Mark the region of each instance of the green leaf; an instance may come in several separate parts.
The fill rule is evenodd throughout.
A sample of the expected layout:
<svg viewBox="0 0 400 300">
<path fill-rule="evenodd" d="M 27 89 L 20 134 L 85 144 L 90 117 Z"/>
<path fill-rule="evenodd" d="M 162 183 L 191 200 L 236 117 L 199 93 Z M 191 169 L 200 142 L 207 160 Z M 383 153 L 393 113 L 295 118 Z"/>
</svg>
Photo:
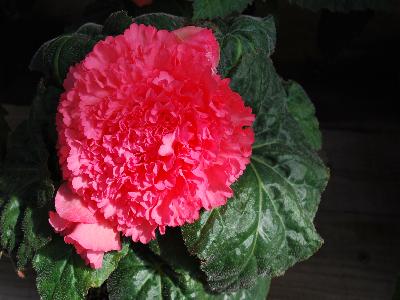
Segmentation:
<svg viewBox="0 0 400 300">
<path fill-rule="evenodd" d="M 293 81 L 283 82 L 286 91 L 287 97 L 287 104 L 288 110 L 292 116 L 297 122 L 303 133 L 307 141 L 314 150 L 320 150 L 322 144 L 322 140 L 321 133 L 319 130 L 319 124 L 317 119 L 315 116 L 315 108 L 313 104 L 304 90 L 299 84 Z"/>
<path fill-rule="evenodd" d="M 52 231 L 49 224 L 48 219 L 48 208 L 37 209 L 33 209 L 29 207 L 26 208 L 24 218 L 22 222 L 23 239 L 18 249 L 17 256 L 17 265 L 18 269 L 22 269 L 30 262 L 33 257 L 35 252 L 46 245 L 51 239 Z"/>
<path fill-rule="evenodd" d="M 252 0 L 194 0 L 193 7 L 193 14 L 194 14 L 193 18 L 197 20 L 200 19 L 212 19 L 218 17 L 224 17 L 234 12 L 239 13 L 246 9 L 247 6 L 252 3 Z"/>
<path fill-rule="evenodd" d="M 50 243 L 38 251 L 33 260 L 33 265 L 37 273 L 37 288 L 41 298 L 45 300 L 50 299 L 84 299 L 89 289 L 95 287 L 100 287 L 103 283 L 116 268 L 119 262 L 127 253 L 128 248 L 126 244 L 121 251 L 114 251 L 106 253 L 103 260 L 103 267 L 100 269 L 93 269 L 85 265 L 83 261 L 75 252 L 74 248 L 66 244 L 59 236 Z"/>
<path fill-rule="evenodd" d="M 323 243 L 312 224 L 320 200 L 320 196 L 325 187 L 328 177 L 327 169 L 305 140 L 303 132 L 287 109 L 287 96 L 281 78 L 277 75 L 269 56 L 271 52 L 254 47 L 253 51 L 237 51 L 240 55 L 235 61 L 231 67 L 228 63 L 224 66 L 231 78 L 231 87 L 241 95 L 257 116 L 253 127 L 256 136 L 251 163 L 244 173 L 234 185 L 234 196 L 224 207 L 202 213 L 200 220 L 195 223 L 184 226 L 182 230 L 184 239 L 189 251 L 201 260 L 201 269 L 206 273 L 209 286 L 216 291 L 234 291 L 244 287 L 252 287 L 258 276 L 276 276 L 281 275 L 296 262 L 306 259 L 318 250 Z M 259 31 L 242 26 L 242 30 L 247 37 L 240 40 L 253 45 L 253 40 L 260 38 Z M 273 44 L 274 39 L 265 35 L 266 43 Z M 238 36 L 231 36 L 228 31 L 226 39 L 238 40 Z M 224 39 L 224 47 L 230 47 L 231 43 Z M 222 55 L 233 52 L 222 49 Z M 253 39 L 247 38 L 254 33 Z"/>
<path fill-rule="evenodd" d="M 110 35 L 114 36 L 115 35 L 122 34 L 132 23 L 132 18 L 128 15 L 126 11 L 118 11 L 116 12 L 111 14 L 106 20 L 104 24 L 103 30 L 103 34 L 106 35 Z"/>
<path fill-rule="evenodd" d="M 99 24 L 93 23 L 86 23 L 77 29 L 76 33 L 81 34 L 83 34 L 94 38 L 97 39 L 102 36 L 103 32 L 103 26 Z"/>
<path fill-rule="evenodd" d="M 243 290 L 236 293 L 226 294 L 210 294 L 203 286 L 199 279 L 195 277 L 188 271 L 175 265 L 173 269 L 160 258 L 143 247 L 135 247 L 135 249 L 130 249 L 128 255 L 122 259 L 116 271 L 112 273 L 108 281 L 109 298 L 121 300 L 126 299 L 220 299 L 244 299 L 265 300 L 269 287 L 269 280 L 265 279 L 260 279 L 255 287 L 250 290 Z"/>
<path fill-rule="evenodd" d="M 274 52 L 276 41 L 276 29 L 273 17 L 271 16 L 264 18 L 257 18 L 249 16 L 239 16 L 232 21 L 224 31 L 224 35 L 220 38 L 221 52 L 221 57 L 219 67 L 219 73 L 226 77 L 231 77 L 230 72 L 235 70 L 236 67 L 240 64 L 243 54 L 254 54 L 266 52 L 266 55 L 270 55 Z"/>
<path fill-rule="evenodd" d="M 17 197 L 13 197 L 5 206 L 2 212 L 0 221 L 1 237 L 1 247 L 6 250 L 10 253 L 14 249 L 16 241 L 16 235 L 15 233 L 18 220 L 20 216 L 20 202 Z"/>
<path fill-rule="evenodd" d="M 101 32 L 102 26 L 93 23 L 89 23 L 80 27 L 77 32 L 63 35 L 55 38 L 45 43 L 37 50 L 30 63 L 29 68 L 33 71 L 38 71 L 44 74 L 47 78 L 61 86 L 71 66 L 83 60 L 86 55 L 90 52 L 98 41 L 104 37 Z"/>
<path fill-rule="evenodd" d="M 289 3 L 295 4 L 302 7 L 316 11 L 323 9 L 327 9 L 333 11 L 347 12 L 353 10 L 365 10 L 369 9 L 390 11 L 396 8 L 397 1 L 393 0 L 354 0 L 350 1 L 346 0 L 323 0 L 325 1 L 317 0 L 289 0 Z"/>
<path fill-rule="evenodd" d="M 155 27 L 160 30 L 168 30 L 170 31 L 178 29 L 184 26 L 186 21 L 185 18 L 167 14 L 163 13 L 151 13 L 153 14 L 148 14 L 137 17 L 133 19 L 133 22 L 139 24 L 150 25 Z"/>
</svg>

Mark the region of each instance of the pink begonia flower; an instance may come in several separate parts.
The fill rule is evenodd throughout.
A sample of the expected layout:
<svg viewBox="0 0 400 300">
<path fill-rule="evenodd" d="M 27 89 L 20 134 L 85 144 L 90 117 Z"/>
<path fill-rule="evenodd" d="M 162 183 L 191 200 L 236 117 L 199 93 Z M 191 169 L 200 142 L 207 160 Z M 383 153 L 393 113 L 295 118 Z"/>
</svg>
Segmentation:
<svg viewBox="0 0 400 300">
<path fill-rule="evenodd" d="M 147 5 L 151 5 L 153 1 L 154 0 L 132 0 L 133 3 L 140 7 L 147 6 Z"/>
<path fill-rule="evenodd" d="M 50 223 L 56 231 L 63 235 L 66 243 L 70 243 L 91 267 L 100 269 L 104 252 L 121 249 L 120 234 L 131 237 L 133 241 L 146 243 L 155 238 L 155 229 L 164 234 L 166 226 L 178 226 L 198 220 L 201 208 L 209 210 L 225 204 L 233 192 L 230 186 L 243 172 L 250 159 L 254 134 L 251 127 L 255 118 L 250 108 L 245 106 L 242 97 L 229 88 L 229 79 L 223 79 L 215 72 L 219 59 L 219 46 L 211 30 L 191 26 L 170 32 L 149 26 L 133 24 L 123 34 L 100 41 L 81 63 L 71 67 L 64 84 L 65 91 L 61 97 L 57 115 L 58 147 L 59 160 L 65 181 L 58 190 L 55 200 L 56 212 L 50 212 Z"/>
</svg>

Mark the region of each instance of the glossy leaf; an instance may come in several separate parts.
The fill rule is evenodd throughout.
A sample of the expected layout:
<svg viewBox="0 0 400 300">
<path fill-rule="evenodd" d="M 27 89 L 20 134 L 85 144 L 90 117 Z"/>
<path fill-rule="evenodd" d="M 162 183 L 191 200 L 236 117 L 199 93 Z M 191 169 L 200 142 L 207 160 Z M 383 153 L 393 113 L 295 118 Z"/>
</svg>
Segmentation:
<svg viewBox="0 0 400 300">
<path fill-rule="evenodd" d="M 66 244 L 60 237 L 56 237 L 52 242 L 38 251 L 33 260 L 33 265 L 37 273 L 37 288 L 42 299 L 84 299 L 90 287 L 100 287 L 103 283 L 115 269 L 120 261 L 127 253 L 128 248 L 126 244 L 121 251 L 115 251 L 107 253 L 104 257 L 103 262 L 103 267 L 100 269 L 93 269 L 85 265 L 82 259 L 75 253 L 75 249 L 71 246 Z"/>
<path fill-rule="evenodd" d="M 222 53 L 230 53 L 238 56 L 237 60 L 229 60 L 233 65 L 226 64 L 224 68 L 231 78 L 231 87 L 241 94 L 256 115 L 254 127 L 256 137 L 251 164 L 246 171 L 234 186 L 234 197 L 228 201 L 226 206 L 203 213 L 199 221 L 183 227 L 183 235 L 189 251 L 199 257 L 202 262 L 201 267 L 206 274 L 210 287 L 217 291 L 234 291 L 244 287 L 254 286 L 257 276 L 275 276 L 283 274 L 290 266 L 309 257 L 321 246 L 322 242 L 313 225 L 313 219 L 328 177 L 327 169 L 305 140 L 304 134 L 287 109 L 286 93 L 269 57 L 270 51 L 254 50 L 247 44 L 249 51 L 241 51 L 239 46 L 229 51 L 223 49 Z M 241 26 L 247 37 L 254 33 L 254 40 L 260 38 L 259 31 Z M 236 40 L 233 44 L 224 39 L 224 47 L 231 47 L 238 40 L 238 36 L 230 36 L 228 31 L 226 38 Z M 265 36 L 266 43 L 272 43 L 268 49 L 273 49 L 274 37 Z M 251 44 L 252 39 L 242 37 L 241 42 Z"/>
<path fill-rule="evenodd" d="M 242 290 L 236 293 L 224 294 L 217 295 L 207 292 L 198 278 L 194 277 L 189 271 L 176 266 L 172 268 L 168 265 L 159 257 L 145 250 L 143 246 L 134 250 L 130 249 L 128 255 L 122 259 L 117 270 L 109 277 L 108 284 L 109 297 L 111 300 L 136 299 L 216 299 L 224 299 L 229 300 L 240 299 L 265 300 L 269 287 L 269 280 L 265 279 L 260 279 L 255 287 L 250 290 Z"/>
<path fill-rule="evenodd" d="M 292 116 L 297 122 L 305 137 L 307 141 L 314 150 L 320 150 L 322 143 L 322 138 L 321 133 L 319 129 L 319 124 L 317 119 L 315 115 L 315 108 L 313 104 L 304 90 L 299 84 L 293 81 L 283 82 L 286 91 L 287 97 L 286 96 L 288 110 Z"/>
<path fill-rule="evenodd" d="M 193 19 L 212 19 L 218 17 L 224 17 L 232 13 L 241 13 L 253 0 L 194 0 L 193 7 Z"/>
</svg>

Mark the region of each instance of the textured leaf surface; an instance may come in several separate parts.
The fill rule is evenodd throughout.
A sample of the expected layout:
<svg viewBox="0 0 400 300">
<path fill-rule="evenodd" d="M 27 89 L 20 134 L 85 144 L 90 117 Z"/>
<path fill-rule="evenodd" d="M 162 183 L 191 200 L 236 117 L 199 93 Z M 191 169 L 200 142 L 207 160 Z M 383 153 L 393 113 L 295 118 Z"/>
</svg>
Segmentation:
<svg viewBox="0 0 400 300">
<path fill-rule="evenodd" d="M 184 26 L 185 22 L 184 18 L 163 13 L 155 13 L 147 14 L 134 18 L 134 19 L 127 15 L 126 11 L 119 11 L 110 15 L 105 22 L 103 33 L 106 35 L 116 35 L 121 34 L 133 23 L 148 25 L 153 26 L 160 30 L 162 29 L 167 30 L 174 30 Z"/>
<path fill-rule="evenodd" d="M 262 19 L 249 16 L 239 16 L 233 20 L 231 24 L 229 24 L 229 29 L 225 29 L 223 34 L 220 39 L 221 51 L 221 58 L 219 66 L 219 72 L 222 76 L 231 77 L 230 72 L 235 72 L 235 70 L 239 65 L 244 54 L 249 53 L 256 54 L 261 52 L 270 55 L 274 52 L 276 41 L 276 30 L 274 20 L 271 16 Z"/>
<path fill-rule="evenodd" d="M 251 0 L 194 0 L 193 7 L 193 19 L 212 19 L 218 17 L 224 17 L 230 14 L 235 12 L 240 13 L 253 1 Z"/>
<path fill-rule="evenodd" d="M 102 284 L 116 268 L 119 262 L 127 253 L 128 248 L 126 244 L 120 252 L 110 252 L 105 255 L 103 261 L 103 268 L 96 270 L 84 265 L 83 261 L 75 252 L 73 247 L 64 243 L 62 239 L 58 237 L 46 246 L 40 249 L 35 256 L 33 261 L 33 265 L 37 273 L 37 288 L 42 299 L 83 299 L 88 292 L 89 288 L 102 286 Z"/>
<path fill-rule="evenodd" d="M 52 231 L 48 222 L 48 213 L 49 209 L 44 207 L 40 209 L 33 209 L 29 207 L 25 211 L 24 217 L 22 223 L 23 238 L 19 246 L 17 254 L 17 265 L 18 269 L 22 269 L 30 262 L 34 255 L 37 250 L 45 246 L 51 239 Z"/>
<path fill-rule="evenodd" d="M 119 11 L 112 13 L 106 20 L 103 29 L 103 34 L 107 36 L 108 35 L 115 35 L 122 34 L 132 23 L 132 18 L 124 11 Z"/>
<path fill-rule="evenodd" d="M 297 122 L 305 137 L 307 141 L 314 150 L 319 150 L 322 145 L 322 139 L 318 121 L 315 115 L 315 108 L 313 104 L 304 90 L 299 84 L 293 81 L 285 82 L 284 85 L 287 95 L 287 104 L 288 110 L 292 116 Z"/>
<path fill-rule="evenodd" d="M 70 67 L 84 59 L 84 58 L 92 49 L 97 42 L 104 37 L 102 34 L 95 35 L 99 31 L 101 27 L 97 27 L 93 24 L 89 23 L 79 28 L 77 32 L 60 36 L 43 44 L 35 54 L 30 63 L 30 69 L 34 71 L 38 71 L 44 74 L 49 80 L 54 82 L 61 86 Z"/>
<path fill-rule="evenodd" d="M 394 0 L 340 0 L 289 0 L 290 3 L 296 4 L 299 6 L 313 10 L 327 9 L 333 11 L 341 11 L 362 10 L 371 9 L 384 10 L 388 10 L 395 9 L 398 2 Z"/>
<path fill-rule="evenodd" d="M 0 242 L 1 240 L 1 247 L 9 252 L 10 252 L 14 249 L 16 240 L 16 235 L 15 233 L 18 220 L 20 216 L 21 207 L 20 206 L 20 202 L 17 198 L 13 197 L 5 206 L 2 212 L 0 221 L 1 237 Z"/>
<path fill-rule="evenodd" d="M 214 295 L 207 292 L 198 278 L 194 277 L 189 271 L 178 267 L 176 265 L 172 268 L 164 263 L 160 258 L 155 255 L 145 251 L 136 249 L 134 250 L 130 249 L 128 255 L 122 259 L 117 270 L 109 277 L 108 284 L 109 297 L 111 300 L 136 299 L 216 299 L 221 299 L 232 300 L 241 299 L 264 300 L 268 292 L 269 286 L 269 280 L 263 278 L 259 280 L 254 288 L 249 290 L 242 290 L 236 293 Z"/>
<path fill-rule="evenodd" d="M 273 23 L 270 28 L 271 36 L 262 37 L 261 33 L 269 30 L 254 30 L 254 22 L 246 28 L 244 21 L 240 29 L 247 37 L 239 39 L 236 35 L 229 36 L 229 30 L 222 44 L 231 49 L 222 49 L 223 56 L 226 53 L 238 59 L 227 60 L 222 70 L 232 78 L 231 87 L 241 94 L 256 115 L 254 127 L 256 135 L 251 164 L 244 174 L 234 186 L 234 196 L 226 206 L 203 213 L 199 221 L 183 227 L 183 236 L 190 252 L 198 256 L 202 262 L 201 268 L 206 274 L 210 287 L 217 291 L 232 291 L 253 285 L 258 275 L 267 276 L 281 275 L 292 265 L 311 256 L 321 246 L 322 242 L 313 225 L 313 219 L 320 200 L 320 195 L 326 184 L 328 173 L 322 162 L 309 146 L 302 131 L 287 109 L 287 96 L 281 80 L 277 74 L 269 57 L 275 41 Z M 263 39 L 268 45 L 265 52 L 261 47 L 251 47 L 253 40 Z M 265 24 L 266 20 L 258 19 L 259 24 Z M 234 42 L 225 39 L 234 38 Z"/>
<path fill-rule="evenodd" d="M 171 15 L 162 13 L 155 13 L 151 14 L 148 14 L 137 17 L 133 19 L 133 22 L 139 24 L 150 25 L 155 27 L 160 30 L 168 30 L 170 31 L 175 30 L 184 26 L 185 24 L 185 19 L 181 17 Z"/>
</svg>

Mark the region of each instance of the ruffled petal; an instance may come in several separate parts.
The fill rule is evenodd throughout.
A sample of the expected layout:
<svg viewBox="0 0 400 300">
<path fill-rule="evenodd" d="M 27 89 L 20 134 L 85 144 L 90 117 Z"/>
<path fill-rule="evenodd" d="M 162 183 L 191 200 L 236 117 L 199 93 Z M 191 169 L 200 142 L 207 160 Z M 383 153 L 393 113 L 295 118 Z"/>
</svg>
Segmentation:
<svg viewBox="0 0 400 300">
<path fill-rule="evenodd" d="M 61 232 L 65 230 L 72 225 L 74 224 L 60 217 L 58 213 L 51 211 L 49 213 L 49 222 L 56 232 Z"/>
<path fill-rule="evenodd" d="M 101 251 L 105 252 L 113 250 L 120 250 L 121 246 L 120 237 L 118 231 L 113 228 L 107 223 L 105 221 L 101 223 L 89 224 L 78 223 L 71 233 L 65 236 L 65 242 L 73 244 L 77 244 L 84 249 L 94 251 Z"/>
<path fill-rule="evenodd" d="M 204 28 L 192 26 L 187 26 L 173 31 L 174 34 L 184 43 L 191 46 L 196 49 L 200 52 L 204 53 L 207 58 L 211 63 L 214 70 L 218 65 L 220 57 L 220 52 L 219 45 L 216 39 L 211 30 Z"/>
<path fill-rule="evenodd" d="M 55 199 L 55 204 L 56 210 L 60 218 L 70 221 L 68 222 L 83 223 L 96 223 L 97 221 L 94 215 L 83 203 L 79 196 L 74 193 L 69 187 L 67 183 L 63 183 L 58 190 Z"/>
</svg>

